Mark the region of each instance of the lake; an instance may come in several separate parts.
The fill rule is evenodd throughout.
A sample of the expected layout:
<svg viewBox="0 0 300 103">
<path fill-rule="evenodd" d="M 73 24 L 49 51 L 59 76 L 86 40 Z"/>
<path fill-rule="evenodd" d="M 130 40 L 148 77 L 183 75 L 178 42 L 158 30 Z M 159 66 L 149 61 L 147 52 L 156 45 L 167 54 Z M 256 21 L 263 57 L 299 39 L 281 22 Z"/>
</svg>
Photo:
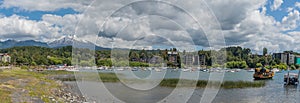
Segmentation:
<svg viewBox="0 0 300 103">
<path fill-rule="evenodd" d="M 79 86 L 80 89 L 73 89 L 78 93 L 81 89 L 83 95 L 89 98 L 89 101 L 106 102 L 116 102 L 139 103 L 169 102 L 173 103 L 176 102 L 180 103 L 184 102 L 193 103 L 199 103 L 204 92 L 204 88 L 172 88 L 156 86 L 156 87 L 145 90 L 136 89 L 122 83 L 106 83 L 102 84 L 98 82 L 92 82 L 85 81 L 81 82 L 64 82 L 74 86 Z M 282 73 L 276 73 L 272 80 L 266 80 L 267 84 L 265 87 L 257 88 L 233 89 L 220 89 L 215 97 L 212 102 L 217 103 L 268 103 L 284 103 L 282 102 L 296 103 L 300 101 L 300 89 L 296 87 L 284 87 L 283 82 L 283 75 L 287 72 L 282 70 Z M 199 74 L 199 80 L 207 80 L 211 74 L 206 72 L 176 72 L 167 70 L 164 72 L 152 72 L 153 77 L 148 77 L 151 73 L 150 71 L 115 71 L 123 74 L 125 78 L 131 78 L 138 77 L 142 79 L 149 78 L 153 79 L 166 78 L 174 78 L 191 79 L 195 79 L 195 75 Z M 233 73 L 229 72 L 225 72 L 223 80 L 228 81 L 253 81 L 252 74 L 254 73 L 243 70 L 242 71 Z M 291 72 L 298 73 L 298 70 L 290 71 Z M 113 72 L 111 71 L 100 71 L 103 72 Z M 135 76 L 130 75 L 133 73 Z M 219 73 L 220 75 L 223 73 Z M 158 76 L 163 75 L 165 76 Z"/>
</svg>

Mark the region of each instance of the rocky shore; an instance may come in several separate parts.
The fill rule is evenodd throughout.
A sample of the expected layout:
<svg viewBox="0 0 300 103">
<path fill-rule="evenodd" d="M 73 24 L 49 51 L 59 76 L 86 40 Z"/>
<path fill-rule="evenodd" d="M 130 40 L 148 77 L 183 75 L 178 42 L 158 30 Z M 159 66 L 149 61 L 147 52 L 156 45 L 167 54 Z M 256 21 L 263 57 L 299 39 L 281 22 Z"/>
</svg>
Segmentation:
<svg viewBox="0 0 300 103">
<path fill-rule="evenodd" d="M 81 103 L 86 102 L 86 98 L 81 94 L 77 93 L 79 92 L 74 92 L 74 90 L 72 89 L 76 88 L 76 87 L 66 84 L 60 81 L 57 81 L 57 84 L 58 82 L 60 86 L 61 84 L 61 88 L 57 89 L 56 88 L 53 92 L 56 97 L 61 97 L 59 98 L 63 100 L 63 102 L 72 103 Z M 51 98 L 52 102 L 56 102 L 57 100 L 56 101 L 53 97 L 49 97 L 50 100 Z"/>
<path fill-rule="evenodd" d="M 61 80 L 58 80 L 52 77 L 53 76 L 61 77 L 61 74 L 57 74 L 57 72 L 51 73 L 53 74 L 31 71 L 30 71 L 19 69 L 15 69 L 11 70 L 5 70 L 1 72 L 0 73 L 0 102 L 3 103 L 58 103 L 82 103 L 86 102 L 87 99 L 79 92 L 75 92 L 74 89 L 78 89 L 76 85 L 70 85 L 65 83 Z"/>
</svg>

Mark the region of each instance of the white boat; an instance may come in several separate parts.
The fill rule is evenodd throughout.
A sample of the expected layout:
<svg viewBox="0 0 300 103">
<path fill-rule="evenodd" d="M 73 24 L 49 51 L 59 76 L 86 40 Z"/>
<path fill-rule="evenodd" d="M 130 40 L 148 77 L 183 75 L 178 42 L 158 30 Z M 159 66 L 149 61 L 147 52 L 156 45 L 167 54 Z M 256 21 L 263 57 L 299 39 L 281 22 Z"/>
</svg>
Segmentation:
<svg viewBox="0 0 300 103">
<path fill-rule="evenodd" d="M 157 68 L 153 69 L 157 72 L 161 72 L 161 70 Z"/>
<path fill-rule="evenodd" d="M 102 67 L 97 68 L 97 70 L 104 70 L 105 68 L 101 66 Z"/>
<path fill-rule="evenodd" d="M 256 71 L 252 68 L 252 69 L 247 70 L 248 72 L 252 72 Z"/>
<path fill-rule="evenodd" d="M 117 68 L 119 69 L 115 69 L 118 71 L 124 71 L 124 68 Z"/>
<path fill-rule="evenodd" d="M 66 69 L 66 71 L 73 71 L 71 72 L 80 71 L 77 69 Z"/>
<path fill-rule="evenodd" d="M 184 72 L 187 72 L 191 70 L 189 69 L 180 69 Z"/>
<path fill-rule="evenodd" d="M 278 68 L 273 68 L 272 71 L 276 73 L 281 72 Z"/>
</svg>

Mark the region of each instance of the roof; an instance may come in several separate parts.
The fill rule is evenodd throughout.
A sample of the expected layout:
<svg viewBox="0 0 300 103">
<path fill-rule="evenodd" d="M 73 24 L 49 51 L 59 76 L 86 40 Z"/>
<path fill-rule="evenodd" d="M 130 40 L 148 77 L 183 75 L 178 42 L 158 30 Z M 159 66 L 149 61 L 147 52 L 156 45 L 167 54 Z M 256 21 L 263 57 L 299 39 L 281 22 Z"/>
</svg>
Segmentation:
<svg viewBox="0 0 300 103">
<path fill-rule="evenodd" d="M 288 73 L 290 74 L 286 73 L 285 76 L 287 75 L 294 76 L 298 76 L 298 74 L 296 73 Z"/>
</svg>

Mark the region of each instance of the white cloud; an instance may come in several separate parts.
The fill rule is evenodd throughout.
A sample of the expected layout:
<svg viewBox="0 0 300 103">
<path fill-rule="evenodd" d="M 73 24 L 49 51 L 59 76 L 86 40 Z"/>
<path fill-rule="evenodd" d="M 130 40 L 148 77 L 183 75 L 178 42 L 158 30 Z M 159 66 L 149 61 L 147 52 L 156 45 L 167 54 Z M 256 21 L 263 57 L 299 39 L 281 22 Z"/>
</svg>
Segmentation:
<svg viewBox="0 0 300 103">
<path fill-rule="evenodd" d="M 68 14 L 63 16 L 59 16 L 54 14 L 44 14 L 41 21 L 34 21 L 27 18 L 15 15 L 10 17 L 0 16 L 0 36 L 6 38 L 12 37 L 12 35 L 17 35 L 21 39 L 30 39 L 43 40 L 51 40 L 59 37 L 65 34 L 77 34 L 78 38 L 96 43 L 97 45 L 110 48 L 112 43 L 116 43 L 118 48 L 128 48 L 128 45 L 134 44 L 138 47 L 143 47 L 151 48 L 151 44 L 156 45 L 172 45 L 171 41 L 175 42 L 180 46 L 193 45 L 193 39 L 195 44 L 200 45 L 204 47 L 208 46 L 208 39 L 216 43 L 219 39 L 214 38 L 223 38 L 216 33 L 224 32 L 227 45 L 239 45 L 245 47 L 253 48 L 257 52 L 261 51 L 264 46 L 272 50 L 287 50 L 294 49 L 294 45 L 300 45 L 297 41 L 300 37 L 298 32 L 291 32 L 287 35 L 282 33 L 283 31 L 296 29 L 299 25 L 299 11 L 292 8 L 287 8 L 288 14 L 281 21 L 277 21 L 271 16 L 266 14 L 267 8 L 265 7 L 267 0 L 206 0 L 206 3 L 196 3 L 192 0 L 188 1 L 176 0 L 167 0 L 164 2 L 169 2 L 180 8 L 165 5 L 156 5 L 147 3 L 143 3 L 132 5 L 127 5 L 127 7 L 121 8 L 126 5 L 129 1 L 109 0 L 97 0 L 89 6 L 92 0 L 60 0 L 56 1 L 44 0 L 32 1 L 34 0 L 5 0 L 1 6 L 5 8 L 17 7 L 22 10 L 31 11 L 54 11 L 63 8 L 71 8 L 81 13 L 79 14 Z M 274 0 L 271 10 L 278 10 L 282 4 L 284 0 Z M 218 18 L 221 28 L 218 28 L 218 24 L 212 18 Z M 98 37 L 97 35 L 102 29 L 107 30 Z M 193 18 L 198 19 L 201 25 L 197 25 Z M 135 39 L 142 39 L 135 43 Z M 210 9 L 215 14 L 211 15 Z M 99 28 L 106 22 L 103 28 Z M 112 14 L 112 18 L 107 18 Z M 186 12 L 191 15 L 184 14 Z M 300 4 L 299 2 L 294 5 Z M 204 34 L 204 30 L 207 36 Z"/>
<path fill-rule="evenodd" d="M 78 22 L 83 16 L 82 14 L 68 14 L 63 16 L 59 16 L 50 14 L 46 14 L 42 16 L 42 21 L 52 24 L 56 25 L 54 26 L 59 26 L 61 29 L 61 33 L 64 34 L 73 35 Z"/>
<path fill-rule="evenodd" d="M 44 21 L 38 21 L 28 20 L 27 18 L 16 15 L 11 15 L 13 16 L 0 18 L 0 36 L 7 39 L 16 39 L 23 40 L 30 39 L 34 39 L 38 40 L 43 39 L 46 41 L 53 37 L 54 37 L 58 36 L 60 28 L 56 27 L 49 23 Z"/>
<path fill-rule="evenodd" d="M 300 15 L 299 11 L 295 10 L 294 10 L 290 12 L 289 12 L 287 16 L 283 17 L 281 23 L 282 21 L 282 30 L 286 31 L 287 30 L 292 30 L 298 27 L 299 25 L 300 19 Z"/>
<path fill-rule="evenodd" d="M 278 9 L 279 7 L 280 9 L 281 4 L 282 6 L 283 0 L 274 0 L 272 7 L 271 5 L 271 10 L 274 11 Z"/>
<path fill-rule="evenodd" d="M 292 7 L 288 7 L 287 10 L 287 12 L 290 12 L 294 10 L 294 8 Z"/>
<path fill-rule="evenodd" d="M 295 7 L 300 8 L 300 2 L 296 2 L 295 5 Z"/>
</svg>

